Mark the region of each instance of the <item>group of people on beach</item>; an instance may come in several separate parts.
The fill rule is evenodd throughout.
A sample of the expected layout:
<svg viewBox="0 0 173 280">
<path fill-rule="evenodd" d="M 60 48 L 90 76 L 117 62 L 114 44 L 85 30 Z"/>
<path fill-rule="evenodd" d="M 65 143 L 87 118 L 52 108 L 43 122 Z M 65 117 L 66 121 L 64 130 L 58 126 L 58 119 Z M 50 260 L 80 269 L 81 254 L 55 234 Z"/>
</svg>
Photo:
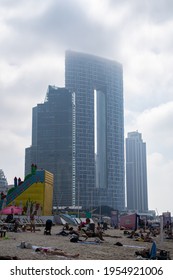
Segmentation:
<svg viewBox="0 0 173 280">
<path fill-rule="evenodd" d="M 35 232 L 36 229 L 35 224 L 35 219 L 36 211 L 30 214 L 30 218 L 29 219 L 27 227 L 25 224 L 21 224 L 20 218 L 19 217 L 15 218 L 14 219 L 14 215 L 12 213 L 7 215 L 7 216 L 3 221 L 2 219 L 3 225 L 2 224 L 4 230 L 5 228 L 8 231 L 18 232 L 19 231 L 26 231 L 27 229 L 31 231 L 31 232 Z"/>
<path fill-rule="evenodd" d="M 142 230 L 141 230 L 138 232 L 132 230 L 131 232 L 127 231 L 124 231 L 124 235 L 127 235 L 127 238 L 130 238 L 136 241 L 151 242 L 153 241 L 153 237 L 152 239 L 151 234 L 150 232 L 145 232 Z"/>
<path fill-rule="evenodd" d="M 94 223 L 91 223 L 90 219 L 88 218 L 87 217 L 85 222 L 81 222 L 77 227 L 77 229 L 73 229 L 75 228 L 69 226 L 68 223 L 65 224 L 63 228 L 63 230 L 56 234 L 59 235 L 65 236 L 70 235 L 71 237 L 70 241 L 73 242 L 82 241 L 84 241 L 79 238 L 83 237 L 86 238 L 83 240 L 86 240 L 91 237 L 97 237 L 100 241 L 104 241 L 103 234 L 103 230 L 99 222 L 98 221 L 96 228 Z"/>
</svg>

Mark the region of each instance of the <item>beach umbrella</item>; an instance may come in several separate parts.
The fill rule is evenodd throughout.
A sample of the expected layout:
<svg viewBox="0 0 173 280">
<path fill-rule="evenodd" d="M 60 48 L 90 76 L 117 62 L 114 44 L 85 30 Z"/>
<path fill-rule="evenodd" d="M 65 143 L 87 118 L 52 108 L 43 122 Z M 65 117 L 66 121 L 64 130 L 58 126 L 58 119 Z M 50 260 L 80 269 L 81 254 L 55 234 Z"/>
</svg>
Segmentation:
<svg viewBox="0 0 173 280">
<path fill-rule="evenodd" d="M 156 259 L 157 249 L 156 243 L 157 242 L 153 241 L 150 253 L 150 259 Z"/>
<path fill-rule="evenodd" d="M 0 213 L 5 215 L 12 214 L 21 214 L 22 212 L 22 208 L 15 206 L 11 205 L 13 206 L 9 206 L 3 209 L 2 209 Z"/>
</svg>

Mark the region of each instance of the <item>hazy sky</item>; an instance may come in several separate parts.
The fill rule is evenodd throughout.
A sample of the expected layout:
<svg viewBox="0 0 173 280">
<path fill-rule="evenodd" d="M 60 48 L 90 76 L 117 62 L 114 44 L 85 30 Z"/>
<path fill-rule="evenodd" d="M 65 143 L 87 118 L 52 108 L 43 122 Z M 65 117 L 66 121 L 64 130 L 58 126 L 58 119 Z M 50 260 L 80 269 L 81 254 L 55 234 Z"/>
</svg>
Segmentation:
<svg viewBox="0 0 173 280">
<path fill-rule="evenodd" d="M 118 61 L 123 64 L 124 78 L 125 135 L 131 131 L 137 130 L 142 134 L 143 140 L 147 145 L 147 159 L 149 206 L 150 209 L 158 210 L 159 214 L 168 210 L 173 213 L 173 130 L 172 122 L 173 118 L 173 54 L 172 50 L 173 42 L 173 0 L 167 0 L 52 0 L 0 0 L 0 131 L 0 169 L 3 169 L 9 183 L 13 183 L 14 176 L 24 178 L 24 162 L 25 148 L 31 145 L 32 107 L 44 101 L 48 85 L 64 86 L 64 66 L 65 50 L 70 49 L 100 56 Z"/>
</svg>

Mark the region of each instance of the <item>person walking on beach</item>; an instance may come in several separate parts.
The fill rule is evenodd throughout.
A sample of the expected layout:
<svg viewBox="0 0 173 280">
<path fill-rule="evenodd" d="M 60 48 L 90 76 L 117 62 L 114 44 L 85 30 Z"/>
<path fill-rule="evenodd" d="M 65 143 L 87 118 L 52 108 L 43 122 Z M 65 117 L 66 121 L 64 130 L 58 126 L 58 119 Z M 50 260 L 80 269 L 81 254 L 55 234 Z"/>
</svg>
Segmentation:
<svg viewBox="0 0 173 280">
<path fill-rule="evenodd" d="M 35 212 L 33 212 L 30 216 L 30 228 L 31 232 L 35 232 Z"/>
</svg>

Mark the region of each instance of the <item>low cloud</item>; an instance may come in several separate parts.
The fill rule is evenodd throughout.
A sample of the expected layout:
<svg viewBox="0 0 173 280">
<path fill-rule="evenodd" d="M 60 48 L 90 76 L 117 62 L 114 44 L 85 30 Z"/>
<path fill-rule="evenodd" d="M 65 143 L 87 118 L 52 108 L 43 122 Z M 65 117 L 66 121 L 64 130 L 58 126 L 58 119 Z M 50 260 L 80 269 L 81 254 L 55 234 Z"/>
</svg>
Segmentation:
<svg viewBox="0 0 173 280">
<path fill-rule="evenodd" d="M 172 26 L 173 22 L 172 13 L 173 2 L 169 0 L 140 1 L 136 0 L 127 1 L 109 0 L 75 0 L 57 1 L 51 0 L 47 1 L 37 0 L 24 1 L 2 0 L 0 8 L 1 23 L 0 28 L 1 35 L 0 42 L 0 87 L 1 107 L 0 116 L 1 120 L 0 129 L 1 133 L 0 142 L 0 166 L 4 171 L 9 182 L 13 181 L 14 174 L 23 174 L 24 166 L 24 149 L 31 144 L 32 107 L 44 101 L 45 95 L 49 84 L 64 86 L 64 59 L 66 49 L 72 49 L 97 55 L 119 61 L 123 65 L 124 77 L 125 130 L 125 134 L 130 131 L 137 130 L 142 133 L 143 138 L 147 145 L 148 161 L 148 172 L 150 207 L 154 208 L 155 202 L 154 198 L 156 185 L 158 186 L 158 202 L 163 195 L 165 188 L 158 182 L 163 182 L 166 175 L 166 187 L 169 191 L 172 178 L 170 172 L 172 165 L 172 154 L 173 133 L 171 125 L 173 106 L 173 87 L 172 72 L 173 58 L 172 51 L 173 31 Z M 161 172 L 162 166 L 165 173 Z M 163 158 L 160 162 L 158 157 Z M 168 203 L 171 209 L 172 204 Z"/>
</svg>

